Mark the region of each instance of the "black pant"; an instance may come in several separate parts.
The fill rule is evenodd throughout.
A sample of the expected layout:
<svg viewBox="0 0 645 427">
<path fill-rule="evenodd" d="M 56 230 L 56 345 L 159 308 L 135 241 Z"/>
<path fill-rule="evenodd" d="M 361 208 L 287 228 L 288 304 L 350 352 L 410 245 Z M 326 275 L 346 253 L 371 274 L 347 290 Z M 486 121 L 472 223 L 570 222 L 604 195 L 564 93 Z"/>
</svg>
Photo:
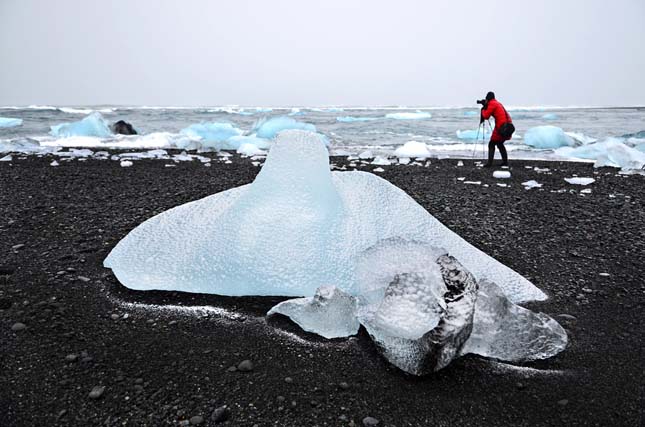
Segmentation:
<svg viewBox="0 0 645 427">
<path fill-rule="evenodd" d="M 508 160 L 507 152 L 504 145 L 504 141 L 496 141 L 490 140 L 488 147 L 488 164 L 492 164 L 493 162 L 495 150 L 496 145 L 502 157 L 503 164 L 506 164 Z"/>
</svg>

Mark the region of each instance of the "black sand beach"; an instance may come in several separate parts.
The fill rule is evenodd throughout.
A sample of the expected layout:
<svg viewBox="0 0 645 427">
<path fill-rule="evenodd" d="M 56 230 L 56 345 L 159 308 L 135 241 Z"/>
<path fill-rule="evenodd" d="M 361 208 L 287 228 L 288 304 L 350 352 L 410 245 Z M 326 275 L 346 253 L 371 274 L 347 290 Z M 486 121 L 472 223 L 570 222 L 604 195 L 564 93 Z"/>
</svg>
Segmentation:
<svg viewBox="0 0 645 427">
<path fill-rule="evenodd" d="M 590 164 L 512 161 L 511 180 L 493 180 L 491 170 L 473 167 L 473 161 L 432 160 L 429 167 L 385 166 L 382 176 L 403 189 L 442 222 L 476 246 L 523 275 L 549 294 L 550 300 L 528 306 L 555 317 L 568 331 L 570 344 L 558 357 L 519 368 L 471 356 L 461 358 L 436 374 L 420 378 L 403 374 L 380 357 L 364 331 L 353 339 L 328 341 L 303 333 L 283 318 L 267 325 L 262 315 L 281 298 L 235 298 L 162 292 L 135 292 L 122 287 L 102 262 L 113 246 L 141 221 L 172 207 L 252 181 L 259 169 L 248 160 L 236 157 L 231 165 L 215 161 L 210 168 L 196 161 L 164 167 L 170 161 L 140 160 L 127 169 L 110 160 L 69 161 L 51 168 L 52 157 L 15 158 L 0 165 L 0 426 L 216 425 L 212 413 L 226 404 L 228 419 L 221 426 L 361 426 L 365 417 L 377 418 L 382 426 L 639 426 L 643 416 L 643 328 L 645 285 L 642 277 L 645 251 L 645 176 L 618 176 L 616 169 L 594 170 Z M 150 305 L 218 306 L 227 312 L 154 310 Z M 569 185 L 562 178 L 575 175 L 597 178 L 589 187 Z M 534 178 L 543 188 L 526 190 L 520 183 Z M 229 369 L 248 359 L 254 364 L 251 371 Z M 458 176 L 490 186 L 464 184 Z M 550 168 L 550 172 L 538 172 L 526 166 Z M 348 164 L 345 158 L 332 159 L 338 165 Z M 88 397 L 97 385 L 103 393 Z M 579 194 L 585 188 L 592 188 L 591 194 Z"/>
</svg>

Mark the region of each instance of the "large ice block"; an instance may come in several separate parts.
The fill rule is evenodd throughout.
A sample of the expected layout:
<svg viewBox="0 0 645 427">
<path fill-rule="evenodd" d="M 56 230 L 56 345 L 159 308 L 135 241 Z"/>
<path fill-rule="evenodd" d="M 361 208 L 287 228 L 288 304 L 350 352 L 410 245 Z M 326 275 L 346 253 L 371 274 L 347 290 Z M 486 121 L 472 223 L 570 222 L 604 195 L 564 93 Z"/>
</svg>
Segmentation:
<svg viewBox="0 0 645 427">
<path fill-rule="evenodd" d="M 94 112 L 79 121 L 51 126 L 50 135 L 57 137 L 88 136 L 99 137 L 103 138 L 113 136 L 108 123 L 99 112 Z"/>
</svg>

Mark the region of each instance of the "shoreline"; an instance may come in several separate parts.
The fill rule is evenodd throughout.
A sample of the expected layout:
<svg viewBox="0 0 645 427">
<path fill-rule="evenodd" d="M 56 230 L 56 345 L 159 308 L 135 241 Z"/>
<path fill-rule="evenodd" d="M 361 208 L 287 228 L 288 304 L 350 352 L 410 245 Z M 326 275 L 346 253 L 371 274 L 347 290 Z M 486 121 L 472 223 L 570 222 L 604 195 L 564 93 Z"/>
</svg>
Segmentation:
<svg viewBox="0 0 645 427">
<path fill-rule="evenodd" d="M 5 368 L 0 374 L 0 418 L 9 425 L 120 425 L 125 421 L 138 425 L 174 425 L 200 415 L 208 426 L 213 410 L 227 404 L 231 419 L 222 425 L 360 425 L 364 417 L 373 416 L 385 426 L 455 425 L 636 425 L 641 414 L 643 321 L 645 287 L 640 278 L 642 270 L 645 176 L 622 176 L 616 168 L 595 169 L 585 162 L 511 160 L 511 180 L 493 179 L 491 169 L 474 168 L 472 159 L 430 159 L 418 168 L 363 164 L 358 170 L 384 169 L 378 175 L 397 185 L 453 231 L 524 276 L 548 294 L 549 300 L 522 305 L 555 317 L 567 330 L 571 343 L 558 357 L 516 367 L 467 355 L 434 375 L 418 378 L 401 373 L 379 356 L 363 330 L 355 338 L 328 341 L 305 333 L 283 319 L 267 322 L 263 315 L 280 297 L 230 297 L 162 291 L 138 292 L 124 288 L 101 262 L 113 246 L 140 222 L 169 208 L 252 181 L 259 170 L 252 159 L 231 155 L 232 164 L 220 161 L 216 153 L 195 153 L 212 159 L 208 168 L 198 161 L 179 161 L 171 168 L 154 159 L 135 160 L 130 168 L 92 158 L 49 166 L 53 156 L 16 156 L 12 162 L 0 162 L 0 207 L 0 250 L 7 256 L 0 264 L 13 270 L 11 275 L 0 275 L 0 360 Z M 567 184 L 563 178 L 578 175 L 597 179 L 590 187 Z M 228 370 L 247 358 L 256 366 L 249 372 Z M 106 386 L 99 400 L 87 397 L 94 386 Z M 331 157 L 336 169 L 350 166 L 346 157 Z M 527 191 L 520 183 L 533 179 L 544 185 Z M 23 331 L 11 330 L 17 321 L 27 326 Z"/>
</svg>

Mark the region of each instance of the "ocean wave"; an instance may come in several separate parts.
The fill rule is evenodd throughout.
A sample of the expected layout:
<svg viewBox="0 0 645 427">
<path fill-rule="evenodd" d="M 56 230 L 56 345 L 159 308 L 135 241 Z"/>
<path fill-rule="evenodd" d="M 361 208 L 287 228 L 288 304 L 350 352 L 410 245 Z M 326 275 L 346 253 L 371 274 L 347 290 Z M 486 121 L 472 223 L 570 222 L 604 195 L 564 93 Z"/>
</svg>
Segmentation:
<svg viewBox="0 0 645 427">
<path fill-rule="evenodd" d="M 357 122 L 374 121 L 379 120 L 379 118 L 371 117 L 361 117 L 347 116 L 343 116 L 341 117 L 337 117 L 335 121 L 345 123 Z"/>
<path fill-rule="evenodd" d="M 385 117 L 389 119 L 404 120 L 413 120 L 428 119 L 432 117 L 432 113 L 417 111 L 415 112 L 389 113 Z"/>
</svg>

